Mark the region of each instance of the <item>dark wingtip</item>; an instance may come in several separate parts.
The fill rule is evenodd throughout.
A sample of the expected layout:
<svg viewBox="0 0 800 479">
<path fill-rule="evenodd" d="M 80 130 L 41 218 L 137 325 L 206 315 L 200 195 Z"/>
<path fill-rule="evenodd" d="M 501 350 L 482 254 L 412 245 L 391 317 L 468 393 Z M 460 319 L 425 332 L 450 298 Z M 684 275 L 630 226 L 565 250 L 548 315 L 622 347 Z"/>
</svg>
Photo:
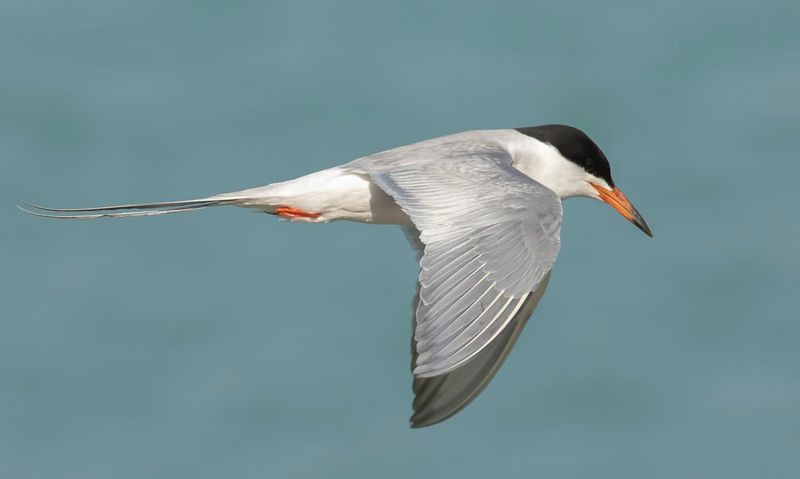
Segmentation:
<svg viewBox="0 0 800 479">
<path fill-rule="evenodd" d="M 447 419 L 451 417 L 452 415 L 440 418 L 428 417 L 424 417 L 429 415 L 422 415 L 418 413 L 414 413 L 409 420 L 409 427 L 412 429 L 419 429 L 431 426 L 442 422 Z"/>
</svg>

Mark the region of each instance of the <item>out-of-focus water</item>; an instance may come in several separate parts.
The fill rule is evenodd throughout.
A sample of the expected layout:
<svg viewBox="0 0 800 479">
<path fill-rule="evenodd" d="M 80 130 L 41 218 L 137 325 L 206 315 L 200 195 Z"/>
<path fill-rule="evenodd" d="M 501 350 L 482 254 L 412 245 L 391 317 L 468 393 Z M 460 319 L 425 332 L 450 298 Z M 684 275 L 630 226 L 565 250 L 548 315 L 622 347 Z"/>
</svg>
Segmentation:
<svg viewBox="0 0 800 479">
<path fill-rule="evenodd" d="M 7 0 L 0 5 L 0 305 L 0 478 L 402 477 L 791 478 L 800 471 L 800 218 L 797 199 L 800 112 L 799 2 L 742 1 L 537 3 L 533 2 L 181 2 L 84 0 L 71 2 Z M 610 157 L 617 182 L 644 214 L 657 236 L 651 241 L 602 204 L 578 199 L 566 202 L 562 250 L 548 293 L 503 370 L 482 397 L 451 421 L 425 430 L 408 430 L 410 302 L 416 271 L 413 255 L 396 227 L 352 224 L 296 225 L 233 209 L 111 222 L 55 222 L 25 216 L 12 207 L 19 200 L 67 206 L 188 198 L 287 179 L 393 146 L 466 129 L 514 127 L 552 122 L 571 123 L 588 131 Z"/>
</svg>

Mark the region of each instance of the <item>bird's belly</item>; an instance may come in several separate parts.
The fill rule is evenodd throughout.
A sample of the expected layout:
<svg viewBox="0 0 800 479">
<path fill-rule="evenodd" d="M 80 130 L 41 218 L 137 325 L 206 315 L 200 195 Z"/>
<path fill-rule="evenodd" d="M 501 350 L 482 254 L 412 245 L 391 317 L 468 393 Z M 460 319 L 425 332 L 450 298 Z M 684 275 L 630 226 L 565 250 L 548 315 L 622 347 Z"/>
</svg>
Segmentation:
<svg viewBox="0 0 800 479">
<path fill-rule="evenodd" d="M 368 176 L 354 173 L 335 167 L 281 183 L 270 185 L 270 193 L 272 206 L 278 204 L 311 213 L 314 216 L 293 218 L 292 221 L 313 222 L 326 222 L 340 220 L 345 220 L 369 223 L 410 225 L 411 221 L 392 198 L 371 181 Z"/>
</svg>

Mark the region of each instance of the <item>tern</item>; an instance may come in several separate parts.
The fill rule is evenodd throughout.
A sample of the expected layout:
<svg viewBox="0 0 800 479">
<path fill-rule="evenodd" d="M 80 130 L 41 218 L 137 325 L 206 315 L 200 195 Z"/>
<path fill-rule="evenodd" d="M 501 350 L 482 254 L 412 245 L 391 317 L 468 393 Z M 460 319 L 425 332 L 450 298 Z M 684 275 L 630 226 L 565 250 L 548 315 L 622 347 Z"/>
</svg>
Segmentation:
<svg viewBox="0 0 800 479">
<path fill-rule="evenodd" d="M 400 225 L 417 253 L 420 269 L 413 306 L 412 367 L 414 401 L 411 427 L 424 427 L 446 420 L 467 406 L 488 384 L 499 369 L 545 291 L 560 245 L 563 199 L 584 196 L 605 202 L 652 238 L 652 232 L 641 215 L 613 181 L 608 160 L 597 144 L 578 128 L 555 124 L 521 128 L 470 131 L 435 138 L 373 154 L 292 180 L 198 199 L 74 209 L 48 208 L 23 203 L 18 207 L 33 215 L 64 219 L 87 219 L 147 216 L 179 213 L 224 205 L 251 208 L 295 222 L 318 223 L 345 220 L 367 223 Z"/>
</svg>

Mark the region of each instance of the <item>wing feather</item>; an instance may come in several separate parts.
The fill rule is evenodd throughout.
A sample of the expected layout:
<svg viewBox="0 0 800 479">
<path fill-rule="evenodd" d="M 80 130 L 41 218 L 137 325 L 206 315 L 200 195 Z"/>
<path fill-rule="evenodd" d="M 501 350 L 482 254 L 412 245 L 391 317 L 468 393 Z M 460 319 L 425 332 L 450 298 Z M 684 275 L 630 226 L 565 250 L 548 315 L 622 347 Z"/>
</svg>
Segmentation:
<svg viewBox="0 0 800 479">
<path fill-rule="evenodd" d="M 412 405 L 414 413 L 411 419 L 411 425 L 416 428 L 429 426 L 445 420 L 457 413 L 475 399 L 488 384 L 500 368 L 544 292 L 549 279 L 548 273 L 535 293 L 529 295 L 522 306 L 512 319 L 509 324 L 492 342 L 470 361 L 449 373 L 433 377 L 415 377 L 412 386 L 415 397 Z M 412 365 L 416 356 L 415 345 L 412 339 Z"/>
<path fill-rule="evenodd" d="M 440 421 L 458 411 L 474 398 L 493 376 L 541 295 L 560 246 L 561 203 L 556 194 L 514 168 L 510 154 L 503 149 L 477 145 L 461 144 L 425 149 L 406 149 L 401 152 L 417 156 L 410 159 L 393 157 L 391 152 L 354 162 L 353 166 L 371 177 L 375 184 L 395 200 L 412 221 L 419 235 L 415 239 L 412 227 L 406 234 L 421 254 L 414 318 L 413 357 L 415 425 L 425 425 Z"/>
<path fill-rule="evenodd" d="M 418 353 L 414 375 L 435 376 L 447 372 L 468 360 L 489 344 L 507 324 L 528 293 L 534 290 L 552 266 L 558 251 L 561 213 L 560 201 L 554 193 L 512 167 L 509 154 L 499 151 L 473 152 L 399 168 L 371 171 L 370 175 L 377 185 L 393 198 L 408 215 L 420 233 L 419 240 L 424 246 L 419 281 L 421 286 L 416 314 L 415 337 Z"/>
</svg>

